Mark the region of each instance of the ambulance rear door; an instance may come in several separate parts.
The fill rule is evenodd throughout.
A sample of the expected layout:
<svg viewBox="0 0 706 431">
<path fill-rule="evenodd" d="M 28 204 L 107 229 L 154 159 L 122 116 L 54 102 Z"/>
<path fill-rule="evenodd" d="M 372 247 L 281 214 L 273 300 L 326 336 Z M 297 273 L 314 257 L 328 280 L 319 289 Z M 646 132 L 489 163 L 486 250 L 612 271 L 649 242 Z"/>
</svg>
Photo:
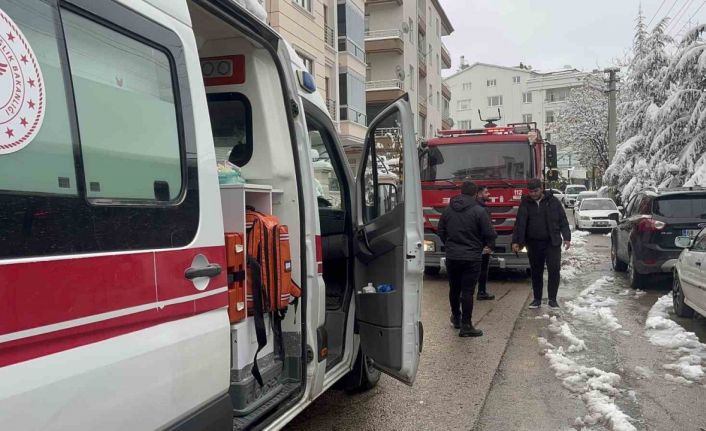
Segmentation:
<svg viewBox="0 0 706 431">
<path fill-rule="evenodd" d="M 355 288 L 356 310 L 356 326 L 363 353 L 378 369 L 410 385 L 415 379 L 423 338 L 423 328 L 420 320 L 421 310 L 422 275 L 424 266 L 422 244 L 423 232 L 419 170 L 413 120 L 408 96 L 404 95 L 381 112 L 370 124 L 356 178 Z M 389 184 L 384 183 L 383 172 L 390 171 L 397 175 L 395 200 L 388 199 Z M 368 283 L 377 289 L 376 293 L 365 293 Z"/>
</svg>

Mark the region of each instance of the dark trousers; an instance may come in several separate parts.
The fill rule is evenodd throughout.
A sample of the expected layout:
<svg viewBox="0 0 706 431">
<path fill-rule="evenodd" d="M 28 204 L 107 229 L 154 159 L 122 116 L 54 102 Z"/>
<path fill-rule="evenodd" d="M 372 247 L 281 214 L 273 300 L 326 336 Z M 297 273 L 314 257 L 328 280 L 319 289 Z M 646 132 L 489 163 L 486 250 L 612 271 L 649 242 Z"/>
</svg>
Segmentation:
<svg viewBox="0 0 706 431">
<path fill-rule="evenodd" d="M 461 322 L 464 324 L 471 324 L 474 292 L 479 277 L 481 266 L 481 261 L 446 260 L 446 263 L 450 289 L 449 292 L 449 299 L 452 313 L 455 317 L 461 315 Z"/>
<path fill-rule="evenodd" d="M 550 240 L 542 241 L 531 240 L 527 242 L 527 252 L 531 269 L 532 287 L 535 300 L 541 300 L 543 295 L 543 278 L 545 263 L 548 271 L 548 284 L 547 288 L 549 300 L 556 300 L 560 281 L 561 249 L 561 245 L 557 246 L 553 246 Z"/>
<path fill-rule="evenodd" d="M 488 278 L 489 266 L 490 259 L 491 255 L 489 254 L 483 254 L 481 263 L 480 272 L 478 283 L 478 293 L 480 294 L 487 293 L 486 288 Z"/>
</svg>

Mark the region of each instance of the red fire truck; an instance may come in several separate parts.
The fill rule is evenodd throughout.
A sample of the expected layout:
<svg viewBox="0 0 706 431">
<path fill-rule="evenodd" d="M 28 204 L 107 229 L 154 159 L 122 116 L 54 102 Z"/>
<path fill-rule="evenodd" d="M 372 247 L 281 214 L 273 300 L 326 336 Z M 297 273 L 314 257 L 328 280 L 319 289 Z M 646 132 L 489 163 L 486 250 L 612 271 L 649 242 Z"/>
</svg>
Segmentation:
<svg viewBox="0 0 706 431">
<path fill-rule="evenodd" d="M 493 224 L 498 234 L 495 250 L 490 266 L 504 268 L 529 269 L 529 263 L 524 249 L 518 256 L 511 252 L 511 240 L 520 199 L 527 191 L 527 184 L 530 179 L 544 177 L 545 165 L 545 143 L 536 127 L 536 123 L 522 123 L 499 127 L 491 123 L 481 129 L 440 131 L 437 137 L 427 140 L 420 149 L 420 158 L 423 210 L 425 219 L 425 273 L 437 275 L 444 263 L 444 245 L 436 231 L 439 218 L 453 196 L 459 194 L 463 180 L 471 180 L 478 184 L 487 186 L 491 194 L 489 207 Z"/>
</svg>

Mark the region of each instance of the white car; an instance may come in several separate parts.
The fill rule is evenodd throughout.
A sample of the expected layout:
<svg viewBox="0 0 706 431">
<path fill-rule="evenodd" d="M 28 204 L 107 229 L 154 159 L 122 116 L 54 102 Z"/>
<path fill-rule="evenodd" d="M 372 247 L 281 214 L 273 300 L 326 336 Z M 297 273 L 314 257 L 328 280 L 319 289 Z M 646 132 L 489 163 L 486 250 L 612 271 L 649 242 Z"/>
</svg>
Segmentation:
<svg viewBox="0 0 706 431">
<path fill-rule="evenodd" d="M 586 186 L 582 185 L 567 185 L 564 191 L 564 196 L 562 201 L 565 207 L 569 208 L 573 207 L 576 199 L 579 193 L 587 190 Z"/>
<path fill-rule="evenodd" d="M 692 317 L 695 311 L 702 316 L 706 317 L 706 227 L 693 239 L 687 236 L 676 237 L 675 243 L 676 247 L 684 248 L 678 259 L 674 269 L 673 294 L 673 302 L 675 313 L 681 317 Z"/>
<path fill-rule="evenodd" d="M 588 229 L 611 229 L 617 226 L 620 216 L 619 210 L 615 203 L 610 199 L 606 198 L 586 198 L 581 201 L 575 209 L 575 226 L 577 230 Z"/>
<path fill-rule="evenodd" d="M 551 191 L 554 197 L 555 197 L 561 202 L 563 202 L 564 195 L 565 194 L 558 189 L 551 188 L 553 189 L 549 189 L 548 191 Z"/>
</svg>

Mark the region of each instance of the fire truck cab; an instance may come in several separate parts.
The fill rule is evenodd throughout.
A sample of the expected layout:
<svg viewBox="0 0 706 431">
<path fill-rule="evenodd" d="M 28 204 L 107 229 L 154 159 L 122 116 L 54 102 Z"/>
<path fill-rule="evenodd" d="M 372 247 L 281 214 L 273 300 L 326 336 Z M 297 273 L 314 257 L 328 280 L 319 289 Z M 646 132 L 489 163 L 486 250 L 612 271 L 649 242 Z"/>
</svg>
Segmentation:
<svg viewBox="0 0 706 431">
<path fill-rule="evenodd" d="M 494 125 L 481 129 L 440 131 L 437 137 L 428 140 L 421 146 L 419 154 L 422 183 L 422 197 L 425 222 L 424 227 L 425 273 L 435 275 L 444 267 L 445 246 L 436 232 L 439 218 L 453 196 L 459 194 L 463 181 L 468 180 L 488 187 L 491 195 L 487 206 L 491 215 L 491 220 L 498 234 L 495 250 L 491 258 L 491 267 L 529 270 L 529 263 L 525 250 L 517 255 L 511 252 L 511 242 L 515 219 L 522 195 L 527 192 L 527 182 L 533 178 L 544 178 L 543 142 L 535 123 L 521 123 L 500 127 Z"/>
<path fill-rule="evenodd" d="M 0 142 L 0 423 L 5 430 L 195 430 L 279 429 L 338 381 L 351 388 L 371 388 L 383 372 L 410 385 L 414 381 L 422 345 L 421 300 L 423 261 L 423 226 L 418 164 L 405 162 L 394 200 L 381 198 L 386 183 L 376 164 L 375 131 L 396 128 L 400 141 L 398 158 L 417 161 L 413 120 L 407 96 L 398 99 L 371 122 L 355 175 L 351 170 L 315 80 L 281 37 L 261 19 L 267 15 L 256 0 L 0 0 L 0 71 L 3 131 Z M 254 315 L 235 291 L 256 278 L 249 266 L 233 272 L 231 257 L 247 248 L 246 213 L 250 208 L 275 217 L 288 228 L 290 278 L 302 291 L 280 314 L 270 310 L 264 317 L 264 344 Z M 244 181 L 222 183 L 218 168 L 228 162 Z M 363 293 L 367 285 L 387 285 L 384 292 Z M 234 234 L 240 234 L 246 243 L 230 245 Z M 317 192 L 316 181 L 327 185 Z"/>
</svg>

